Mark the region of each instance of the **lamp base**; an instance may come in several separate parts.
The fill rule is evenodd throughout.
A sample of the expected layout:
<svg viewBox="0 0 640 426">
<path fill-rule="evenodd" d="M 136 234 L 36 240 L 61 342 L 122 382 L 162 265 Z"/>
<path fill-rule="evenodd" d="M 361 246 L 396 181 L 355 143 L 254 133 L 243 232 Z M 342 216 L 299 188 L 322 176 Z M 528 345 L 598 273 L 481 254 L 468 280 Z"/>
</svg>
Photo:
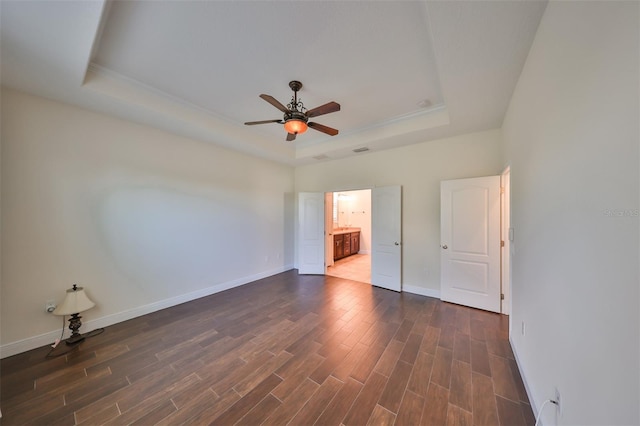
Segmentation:
<svg viewBox="0 0 640 426">
<path fill-rule="evenodd" d="M 85 340 L 85 337 L 79 334 L 76 336 L 72 336 L 65 340 L 65 343 L 70 346 L 78 344 Z"/>
<path fill-rule="evenodd" d="M 69 321 L 69 328 L 72 332 L 70 337 L 65 341 L 67 345 L 73 345 L 77 344 L 81 342 L 85 339 L 78 331 L 82 325 L 81 320 L 82 317 L 77 313 L 72 314 L 68 321 Z"/>
</svg>

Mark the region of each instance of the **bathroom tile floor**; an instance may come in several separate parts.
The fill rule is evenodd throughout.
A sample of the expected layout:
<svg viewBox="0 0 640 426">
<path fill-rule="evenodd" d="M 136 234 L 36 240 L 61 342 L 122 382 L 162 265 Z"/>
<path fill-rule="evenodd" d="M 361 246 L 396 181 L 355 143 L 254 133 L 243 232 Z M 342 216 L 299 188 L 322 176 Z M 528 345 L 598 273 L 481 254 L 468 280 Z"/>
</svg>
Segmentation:
<svg viewBox="0 0 640 426">
<path fill-rule="evenodd" d="M 371 256 L 368 254 L 355 254 L 336 261 L 333 266 L 328 267 L 327 270 L 326 275 L 367 283 L 371 283 Z"/>
</svg>

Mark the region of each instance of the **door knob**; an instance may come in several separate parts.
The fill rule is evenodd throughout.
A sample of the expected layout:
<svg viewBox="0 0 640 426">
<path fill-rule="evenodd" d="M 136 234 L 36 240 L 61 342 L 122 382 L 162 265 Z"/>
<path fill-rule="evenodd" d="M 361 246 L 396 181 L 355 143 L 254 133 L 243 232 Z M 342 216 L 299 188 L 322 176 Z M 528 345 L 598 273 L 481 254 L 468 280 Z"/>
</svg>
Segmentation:
<svg viewBox="0 0 640 426">
<path fill-rule="evenodd" d="M 443 249 L 447 249 L 449 247 L 447 245 L 443 245 L 442 247 Z"/>
</svg>

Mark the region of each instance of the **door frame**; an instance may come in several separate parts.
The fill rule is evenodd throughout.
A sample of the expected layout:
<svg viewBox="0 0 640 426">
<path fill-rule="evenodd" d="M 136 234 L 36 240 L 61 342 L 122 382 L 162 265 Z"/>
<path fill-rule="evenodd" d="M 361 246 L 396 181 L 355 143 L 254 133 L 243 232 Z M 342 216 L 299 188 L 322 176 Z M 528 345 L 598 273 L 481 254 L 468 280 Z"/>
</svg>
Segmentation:
<svg viewBox="0 0 640 426">
<path fill-rule="evenodd" d="M 501 263 L 500 267 L 501 287 L 501 292 L 503 295 L 503 299 L 501 302 L 501 313 L 507 315 L 511 315 L 512 310 L 511 283 L 511 242 L 513 238 L 513 232 L 511 227 L 510 200 L 510 166 L 508 165 L 500 175 L 501 179 L 501 238 L 503 244 L 501 248 Z"/>
<path fill-rule="evenodd" d="M 376 188 L 383 187 L 389 185 L 382 185 L 378 186 L 374 186 L 356 187 L 345 189 L 320 190 L 316 191 L 296 191 L 296 199 L 297 199 L 299 193 L 311 192 L 322 193 L 326 197 L 328 193 L 357 191 L 364 190 L 368 190 L 372 191 Z M 296 212 L 295 216 L 297 221 L 295 228 L 295 239 L 296 245 L 294 267 L 299 270 L 300 259 L 298 258 L 299 252 L 299 247 L 296 246 L 300 244 L 298 232 L 300 232 L 299 213 L 298 209 L 300 203 L 296 200 L 295 205 Z M 326 240 L 327 233 L 326 224 L 328 220 L 325 216 L 325 242 Z M 326 275 L 328 265 L 325 262 L 324 269 L 324 275 Z M 372 208 L 372 204 L 371 207 L 371 213 L 373 216 Z M 402 292 L 402 282 L 400 291 Z M 325 249 L 325 257 L 326 255 L 326 247 Z M 368 254 L 372 256 L 372 253 Z M 370 283 L 368 284 L 372 285 L 374 284 Z M 326 205 L 325 210 L 326 212 Z M 372 261 L 373 263 L 373 256 Z"/>
</svg>

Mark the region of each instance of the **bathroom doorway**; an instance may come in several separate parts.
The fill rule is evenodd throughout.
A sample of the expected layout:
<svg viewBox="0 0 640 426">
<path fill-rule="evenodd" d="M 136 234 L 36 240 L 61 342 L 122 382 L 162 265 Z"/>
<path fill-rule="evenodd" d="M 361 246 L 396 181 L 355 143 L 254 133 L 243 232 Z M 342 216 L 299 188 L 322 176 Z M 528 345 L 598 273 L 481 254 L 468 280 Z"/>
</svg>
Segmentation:
<svg viewBox="0 0 640 426">
<path fill-rule="evenodd" d="M 326 275 L 338 277 L 371 284 L 371 212 L 372 208 L 371 201 L 371 189 L 364 190 L 342 191 L 327 194 L 326 200 L 330 207 L 326 209 L 326 214 L 332 216 L 325 218 L 325 224 L 332 224 L 330 235 L 331 245 L 327 244 Z"/>
</svg>

